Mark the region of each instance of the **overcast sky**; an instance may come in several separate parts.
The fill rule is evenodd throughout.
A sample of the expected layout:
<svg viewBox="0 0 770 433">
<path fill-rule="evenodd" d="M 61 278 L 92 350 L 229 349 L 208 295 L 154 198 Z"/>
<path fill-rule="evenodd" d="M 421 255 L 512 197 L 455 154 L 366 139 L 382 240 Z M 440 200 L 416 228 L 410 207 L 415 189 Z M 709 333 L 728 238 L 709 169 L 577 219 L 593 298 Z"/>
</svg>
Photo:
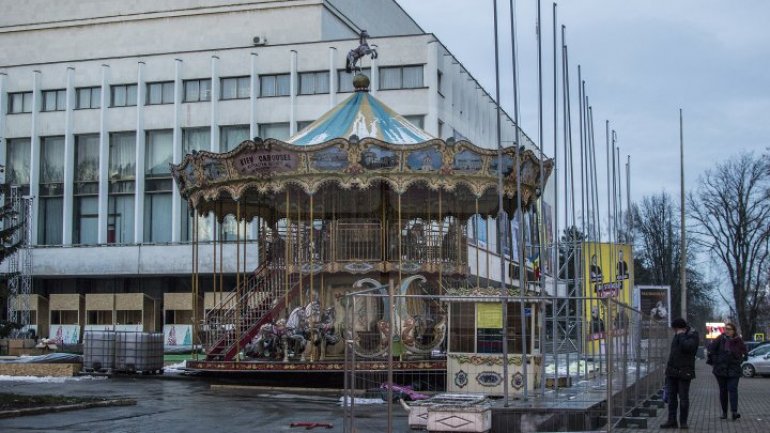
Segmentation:
<svg viewBox="0 0 770 433">
<path fill-rule="evenodd" d="M 685 167 L 687 190 L 694 187 L 700 174 L 720 160 L 743 151 L 763 152 L 770 144 L 770 34 L 765 22 L 770 16 L 770 2 L 762 0 L 723 1 L 711 0 L 561 0 L 557 8 L 559 25 L 566 25 L 573 101 L 577 101 L 577 64 L 581 65 L 594 115 L 597 144 L 603 153 L 598 167 L 605 167 L 605 118 L 617 132 L 622 158 L 631 155 L 632 199 L 665 191 L 679 197 L 679 107 L 684 110 Z M 425 31 L 434 33 L 493 96 L 494 90 L 493 0 L 397 0 Z M 538 139 L 536 0 L 518 0 L 516 8 L 520 82 L 521 126 L 534 141 Z M 544 77 L 544 144 L 548 154 L 553 155 L 552 79 L 552 1 L 542 1 Z M 499 0 L 502 71 L 502 102 L 506 110 L 513 116 L 512 96 L 509 0 Z"/>
</svg>

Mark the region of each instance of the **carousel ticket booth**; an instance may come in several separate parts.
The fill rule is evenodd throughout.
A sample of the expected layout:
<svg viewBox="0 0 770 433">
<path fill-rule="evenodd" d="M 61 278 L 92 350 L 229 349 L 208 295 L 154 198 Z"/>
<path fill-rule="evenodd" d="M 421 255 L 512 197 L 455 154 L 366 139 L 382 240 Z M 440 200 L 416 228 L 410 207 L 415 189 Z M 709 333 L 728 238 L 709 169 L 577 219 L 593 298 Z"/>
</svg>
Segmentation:
<svg viewBox="0 0 770 433">
<path fill-rule="evenodd" d="M 142 293 L 106 293 L 102 294 L 86 294 L 85 303 L 86 316 L 85 331 L 93 330 L 97 331 L 114 329 L 118 331 L 155 332 L 156 328 L 156 321 L 159 316 L 156 303 L 152 298 Z"/>
<path fill-rule="evenodd" d="M 510 297 L 507 306 L 507 322 L 504 327 L 503 303 L 496 296 L 482 297 L 469 296 L 467 300 L 455 297 L 447 298 L 450 312 L 449 321 L 447 360 L 447 392 L 477 393 L 502 396 L 504 392 L 503 381 L 507 381 L 511 394 L 516 395 L 526 390 L 533 390 L 539 385 L 542 359 L 539 347 L 539 329 L 536 325 L 539 304 L 524 300 L 523 307 L 520 299 L 515 295 Z M 503 374 L 503 342 L 504 334 L 507 339 L 508 365 L 507 377 Z M 526 324 L 522 329 L 522 313 Z"/>
<path fill-rule="evenodd" d="M 27 307 L 19 296 L 12 297 L 8 302 L 13 302 L 16 311 L 21 311 L 28 308 L 29 316 L 29 323 L 21 331 L 34 331 L 35 335 L 39 337 L 47 336 L 49 331 L 49 302 L 45 297 L 35 294 L 30 294 L 27 299 L 28 303 Z"/>
<path fill-rule="evenodd" d="M 188 349 L 192 349 L 192 328 L 196 319 L 202 318 L 203 304 L 199 299 L 195 298 L 192 293 L 164 293 L 163 310 L 164 324 L 163 322 L 164 345 L 167 350 Z M 199 314 L 194 314 L 197 308 Z"/>
<path fill-rule="evenodd" d="M 244 142 L 230 152 L 220 154 L 203 151 L 188 155 L 170 170 L 191 213 L 193 258 L 200 257 L 199 232 L 212 232 L 214 246 L 222 239 L 217 230 L 201 229 L 210 214 L 221 224 L 227 217 L 257 225 L 260 263 L 256 269 L 246 269 L 247 229 L 227 241 L 237 257 L 235 287 L 216 287 L 218 263 L 204 267 L 214 271 L 200 279 L 200 263 L 193 265 L 192 286 L 195 297 L 205 292 L 203 317 L 199 337 L 206 352 L 205 361 L 188 363 L 189 368 L 249 369 L 240 361 L 268 363 L 278 369 L 280 363 L 323 361 L 328 356 L 328 368 L 340 368 L 344 350 L 341 332 L 353 331 L 354 351 L 359 360 L 380 362 L 391 350 L 405 363 L 412 360 L 415 368 L 425 365 L 445 372 L 446 362 L 452 363 L 452 380 L 460 370 L 473 375 L 465 385 L 492 394 L 498 384 L 482 373 L 496 371 L 494 333 L 501 339 L 501 324 L 474 320 L 476 311 L 486 312 L 488 301 L 458 302 L 458 312 L 474 311 L 456 334 L 463 345 L 450 349 L 455 358 L 445 361 L 448 311 L 444 297 L 450 280 L 454 289 L 478 287 L 477 278 L 470 278 L 467 229 L 470 218 L 500 215 L 500 195 L 506 215 L 513 215 L 516 206 L 530 206 L 537 200 L 540 177 L 548 178 L 553 161 L 540 161 L 534 152 L 517 146 L 498 150 L 480 148 L 469 142 L 437 139 L 419 129 L 368 93 L 369 79 L 359 74 L 354 80 L 355 93 L 288 141 L 256 138 Z M 532 366 L 541 359 L 531 351 L 534 334 L 528 338 L 528 359 Z M 353 301 L 351 293 L 364 290 L 373 294 Z M 510 318 L 517 317 L 519 307 L 512 307 Z M 518 380 L 516 368 L 506 380 Z M 510 335 L 512 347 L 522 343 Z M 317 372 L 323 367 L 304 367 Z M 390 303 L 388 295 L 399 298 Z"/>
<path fill-rule="evenodd" d="M 49 338 L 53 339 L 59 344 L 78 344 L 81 339 L 81 335 L 82 327 L 85 323 L 85 297 L 79 294 L 51 294 L 49 303 L 50 313 L 50 331 Z"/>
</svg>

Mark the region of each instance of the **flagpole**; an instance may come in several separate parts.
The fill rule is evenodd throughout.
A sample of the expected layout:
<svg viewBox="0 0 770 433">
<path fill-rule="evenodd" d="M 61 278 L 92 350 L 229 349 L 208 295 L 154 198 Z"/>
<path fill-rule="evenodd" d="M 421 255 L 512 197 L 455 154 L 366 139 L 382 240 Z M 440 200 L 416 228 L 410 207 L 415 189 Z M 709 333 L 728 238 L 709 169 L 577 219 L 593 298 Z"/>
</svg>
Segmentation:
<svg viewBox="0 0 770 433">
<path fill-rule="evenodd" d="M 683 319 L 687 320 L 687 298 L 686 267 L 687 260 L 686 249 L 685 213 L 684 167 L 684 153 L 683 130 L 683 113 L 681 107 L 679 111 L 680 129 L 680 198 L 681 202 L 680 209 L 680 222 L 681 226 L 680 269 L 681 287 L 680 291 L 681 303 L 681 314 Z"/>
<path fill-rule="evenodd" d="M 501 131 L 500 82 L 499 53 L 498 21 L 497 0 L 493 0 L 494 30 L 495 66 L 496 94 L 496 129 L 497 151 L 498 166 L 497 173 L 498 195 L 497 232 L 497 243 L 500 253 L 500 290 L 502 314 L 502 341 L 503 363 L 503 378 L 508 378 L 508 361 L 507 328 L 508 314 L 507 316 L 508 293 L 505 282 L 505 259 L 502 247 L 504 240 L 508 238 L 505 234 L 505 228 L 507 224 L 504 217 L 503 202 L 503 170 Z M 503 393 L 507 404 L 509 394 L 508 383 L 507 379 L 503 379 Z"/>
</svg>

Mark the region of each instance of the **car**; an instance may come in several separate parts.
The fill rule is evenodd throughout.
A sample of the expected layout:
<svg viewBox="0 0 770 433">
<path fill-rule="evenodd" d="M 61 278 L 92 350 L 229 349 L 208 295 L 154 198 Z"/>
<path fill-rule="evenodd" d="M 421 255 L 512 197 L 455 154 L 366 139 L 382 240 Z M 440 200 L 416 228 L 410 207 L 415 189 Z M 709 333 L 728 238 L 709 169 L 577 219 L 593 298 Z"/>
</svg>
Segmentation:
<svg viewBox="0 0 770 433">
<path fill-rule="evenodd" d="M 745 344 L 748 351 L 750 352 L 755 349 L 770 344 L 770 341 L 746 341 Z"/>
<path fill-rule="evenodd" d="M 748 359 L 742 363 L 742 372 L 744 377 L 752 377 L 756 375 L 761 375 L 763 376 L 770 375 L 770 345 L 763 345 L 752 350 L 748 355 Z"/>
</svg>

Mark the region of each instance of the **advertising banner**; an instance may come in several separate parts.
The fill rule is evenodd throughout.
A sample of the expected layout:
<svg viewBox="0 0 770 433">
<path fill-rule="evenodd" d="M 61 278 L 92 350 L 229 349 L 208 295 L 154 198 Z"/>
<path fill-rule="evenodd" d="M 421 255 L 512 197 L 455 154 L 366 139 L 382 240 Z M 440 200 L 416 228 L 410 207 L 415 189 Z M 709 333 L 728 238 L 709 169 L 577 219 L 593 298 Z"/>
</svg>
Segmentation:
<svg viewBox="0 0 770 433">
<path fill-rule="evenodd" d="M 62 324 L 50 324 L 50 334 L 49 339 L 53 339 L 57 345 L 68 344 L 78 344 L 80 341 L 80 325 Z"/>
<path fill-rule="evenodd" d="M 705 338 L 708 340 L 714 339 L 720 336 L 724 332 L 725 324 L 724 322 L 708 322 L 705 324 L 706 328 L 706 333 Z"/>
<path fill-rule="evenodd" d="M 167 324 L 163 326 L 164 338 L 164 347 L 171 349 L 192 348 L 192 325 L 174 324 Z"/>
<path fill-rule="evenodd" d="M 602 349 L 608 323 L 612 323 L 613 336 L 627 335 L 630 320 L 628 313 L 621 308 L 613 308 L 612 317 L 608 317 L 606 303 L 601 298 L 611 298 L 620 303 L 630 307 L 632 303 L 633 273 L 633 255 L 631 245 L 593 242 L 583 243 L 584 269 L 584 295 L 587 299 L 584 308 L 585 321 L 587 329 L 586 338 L 589 343 L 587 347 L 589 353 L 599 353 Z"/>
<path fill-rule="evenodd" d="M 639 295 L 639 301 L 638 308 L 643 314 L 643 318 L 648 320 L 666 323 L 668 328 L 670 326 L 671 314 L 670 286 L 638 286 L 636 289 Z"/>
</svg>

